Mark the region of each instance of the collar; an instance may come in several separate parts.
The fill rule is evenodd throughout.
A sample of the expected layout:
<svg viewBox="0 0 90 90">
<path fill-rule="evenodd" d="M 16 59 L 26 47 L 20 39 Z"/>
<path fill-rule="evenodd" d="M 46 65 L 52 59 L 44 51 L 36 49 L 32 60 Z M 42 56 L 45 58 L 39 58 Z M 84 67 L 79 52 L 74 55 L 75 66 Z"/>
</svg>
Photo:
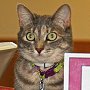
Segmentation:
<svg viewBox="0 0 90 90">
<path fill-rule="evenodd" d="M 41 67 L 36 65 L 32 62 L 30 62 L 30 63 L 32 67 L 37 69 L 39 73 L 41 79 L 44 79 L 54 75 L 60 71 L 64 66 L 64 60 L 60 60 L 62 61 L 58 63 L 56 63 L 49 69 L 45 71 L 43 71 L 39 68 Z"/>
<path fill-rule="evenodd" d="M 47 68 L 53 66 L 53 63 L 33 63 L 37 66 L 41 66 L 39 67 Z"/>
</svg>

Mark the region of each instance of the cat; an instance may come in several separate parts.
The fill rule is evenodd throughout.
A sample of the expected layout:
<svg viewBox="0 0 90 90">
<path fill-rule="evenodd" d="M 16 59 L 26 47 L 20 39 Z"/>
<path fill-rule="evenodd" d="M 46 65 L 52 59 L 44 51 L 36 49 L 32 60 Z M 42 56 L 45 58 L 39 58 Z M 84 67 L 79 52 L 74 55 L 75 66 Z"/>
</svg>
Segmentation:
<svg viewBox="0 0 90 90">
<path fill-rule="evenodd" d="M 21 4 L 20 3 L 17 7 L 17 11 L 19 19 L 20 29 L 20 30 L 18 34 L 18 45 L 19 57 L 15 65 L 15 85 L 14 83 L 15 90 L 63 90 L 64 70 L 64 64 L 63 66 L 64 58 L 64 53 L 68 52 L 72 52 L 73 47 L 72 42 L 72 38 L 71 19 L 71 10 L 69 5 L 67 4 L 62 5 L 52 16 L 46 15 L 42 15 L 33 14 L 28 8 Z M 41 74 L 42 72 L 46 72 L 42 75 Z M 48 74 L 49 73 L 51 74 Z"/>
</svg>

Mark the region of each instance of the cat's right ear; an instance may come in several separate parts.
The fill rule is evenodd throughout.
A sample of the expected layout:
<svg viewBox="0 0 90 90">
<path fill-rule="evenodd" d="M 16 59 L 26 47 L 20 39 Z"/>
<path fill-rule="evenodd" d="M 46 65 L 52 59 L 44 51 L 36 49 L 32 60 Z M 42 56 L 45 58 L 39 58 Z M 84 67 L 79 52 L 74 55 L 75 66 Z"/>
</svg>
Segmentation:
<svg viewBox="0 0 90 90">
<path fill-rule="evenodd" d="M 27 25 L 30 24 L 32 25 L 33 23 L 33 19 L 34 19 L 33 15 L 30 10 L 23 5 L 22 4 L 18 4 L 17 7 L 17 11 L 19 19 L 20 26 L 22 26 L 22 27 Z"/>
<path fill-rule="evenodd" d="M 53 23 L 57 25 L 62 27 L 63 29 L 67 28 L 71 26 L 71 9 L 69 5 L 67 4 L 65 4 L 61 6 L 54 14 L 52 18 L 53 19 Z"/>
</svg>

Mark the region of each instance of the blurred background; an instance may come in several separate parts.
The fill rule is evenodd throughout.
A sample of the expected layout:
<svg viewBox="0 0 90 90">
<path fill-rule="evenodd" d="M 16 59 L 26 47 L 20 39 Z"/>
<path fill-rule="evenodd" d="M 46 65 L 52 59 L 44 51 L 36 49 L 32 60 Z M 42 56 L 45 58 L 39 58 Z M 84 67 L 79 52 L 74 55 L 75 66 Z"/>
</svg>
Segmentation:
<svg viewBox="0 0 90 90">
<path fill-rule="evenodd" d="M 63 4 L 69 4 L 71 8 L 72 14 L 72 19 L 71 17 L 72 25 L 73 38 L 74 52 L 80 52 L 89 53 L 90 51 L 90 0 L 82 0 L 84 1 L 80 0 L 9 0 L 3 1 L 5 0 L 0 0 L 0 42 L 5 41 L 13 41 L 13 42 L 17 43 L 17 34 L 19 30 L 18 16 L 17 15 L 16 8 L 17 4 L 21 3 L 25 5 L 34 13 L 36 13 L 42 15 L 53 15 L 54 12 Z M 13 71 L 14 65 L 17 57 L 17 53 L 12 60 L 10 64 L 5 72 L 3 76 L 0 80 L 0 85 L 6 86 L 10 86 L 13 87 L 14 76 Z"/>
</svg>

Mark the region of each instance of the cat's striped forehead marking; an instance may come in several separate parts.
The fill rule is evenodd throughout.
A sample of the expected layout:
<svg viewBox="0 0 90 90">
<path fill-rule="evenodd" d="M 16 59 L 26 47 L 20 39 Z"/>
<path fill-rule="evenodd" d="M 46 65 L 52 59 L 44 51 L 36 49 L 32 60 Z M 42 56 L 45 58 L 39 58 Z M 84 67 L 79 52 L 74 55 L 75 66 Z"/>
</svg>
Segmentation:
<svg viewBox="0 0 90 90">
<path fill-rule="evenodd" d="M 33 33 L 33 28 L 29 29 L 31 30 L 31 33 Z"/>
<path fill-rule="evenodd" d="M 39 29 L 36 27 L 33 31 L 38 37 L 38 33 Z"/>
<path fill-rule="evenodd" d="M 46 25 L 41 25 L 43 26 L 36 27 L 34 31 L 35 33 L 38 37 L 40 39 L 45 37 L 46 34 L 47 36 L 48 31 L 49 33 L 51 29 L 49 27 L 48 29 Z"/>
<path fill-rule="evenodd" d="M 48 27 L 47 29 L 46 25 L 42 25 L 41 30 L 41 35 L 45 35 L 48 31 Z"/>
</svg>

